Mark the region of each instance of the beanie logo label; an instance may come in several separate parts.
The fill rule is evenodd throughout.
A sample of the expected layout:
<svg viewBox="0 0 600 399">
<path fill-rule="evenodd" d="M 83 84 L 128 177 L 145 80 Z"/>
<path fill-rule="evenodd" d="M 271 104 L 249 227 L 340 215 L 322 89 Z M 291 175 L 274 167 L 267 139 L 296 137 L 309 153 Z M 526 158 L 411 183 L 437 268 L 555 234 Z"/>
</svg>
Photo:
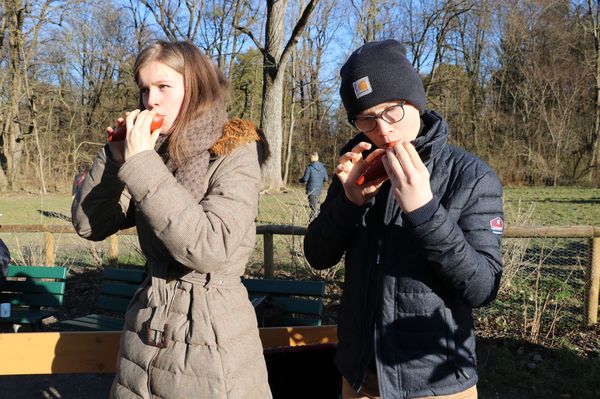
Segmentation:
<svg viewBox="0 0 600 399">
<path fill-rule="evenodd" d="M 353 82 L 353 86 L 355 94 L 357 99 L 362 97 L 368 94 L 373 92 L 373 90 L 369 80 L 369 76 L 365 76 Z"/>
</svg>

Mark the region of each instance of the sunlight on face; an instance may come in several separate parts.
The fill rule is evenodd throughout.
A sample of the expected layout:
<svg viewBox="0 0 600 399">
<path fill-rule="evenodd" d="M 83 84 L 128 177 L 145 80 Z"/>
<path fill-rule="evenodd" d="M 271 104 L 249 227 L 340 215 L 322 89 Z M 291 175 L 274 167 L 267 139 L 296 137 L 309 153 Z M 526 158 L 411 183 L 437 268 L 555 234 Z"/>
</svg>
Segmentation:
<svg viewBox="0 0 600 399">
<path fill-rule="evenodd" d="M 183 75 L 166 65 L 156 61 L 148 64 L 140 69 L 138 77 L 138 84 L 144 106 L 147 110 L 155 110 L 160 114 L 165 116 L 161 129 L 164 135 L 169 131 L 178 115 L 185 94 L 184 81 Z"/>
</svg>

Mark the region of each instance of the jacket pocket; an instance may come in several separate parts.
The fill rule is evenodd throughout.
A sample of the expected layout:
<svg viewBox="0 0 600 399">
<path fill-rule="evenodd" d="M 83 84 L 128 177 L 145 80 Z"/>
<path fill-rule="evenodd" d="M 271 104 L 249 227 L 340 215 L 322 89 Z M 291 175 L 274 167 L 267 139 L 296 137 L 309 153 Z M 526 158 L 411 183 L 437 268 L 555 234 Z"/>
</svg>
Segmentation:
<svg viewBox="0 0 600 399">
<path fill-rule="evenodd" d="M 469 374 L 461 367 L 457 358 L 458 355 L 457 350 L 457 330 L 458 328 L 456 324 L 451 310 L 445 307 L 444 312 L 444 316 L 446 321 L 447 329 L 446 339 L 447 343 L 446 347 L 447 353 L 447 359 L 450 366 L 455 372 L 455 376 L 457 380 L 463 378 L 466 380 L 470 378 Z"/>
<path fill-rule="evenodd" d="M 186 336 L 186 343 L 193 345 L 201 345 L 216 346 L 216 338 L 207 301 L 207 289 L 199 284 L 193 284 L 189 292 L 190 298 L 190 302 L 188 314 L 188 319 L 189 327 Z"/>
</svg>

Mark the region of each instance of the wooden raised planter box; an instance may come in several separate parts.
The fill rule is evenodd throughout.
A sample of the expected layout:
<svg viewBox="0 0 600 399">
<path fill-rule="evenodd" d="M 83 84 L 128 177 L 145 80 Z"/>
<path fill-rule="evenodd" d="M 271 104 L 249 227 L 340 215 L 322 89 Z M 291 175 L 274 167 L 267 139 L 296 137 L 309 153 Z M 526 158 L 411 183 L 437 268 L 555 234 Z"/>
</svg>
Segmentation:
<svg viewBox="0 0 600 399">
<path fill-rule="evenodd" d="M 314 397 L 317 391 L 320 397 L 337 397 L 341 389 L 340 378 L 333 362 L 337 338 L 335 325 L 309 327 L 273 327 L 259 328 L 269 375 L 269 381 L 274 398 L 284 398 L 291 392 L 302 397 Z M 114 373 L 121 332 L 34 332 L 32 333 L 0 333 L 0 375 L 62 374 L 79 373 Z"/>
</svg>

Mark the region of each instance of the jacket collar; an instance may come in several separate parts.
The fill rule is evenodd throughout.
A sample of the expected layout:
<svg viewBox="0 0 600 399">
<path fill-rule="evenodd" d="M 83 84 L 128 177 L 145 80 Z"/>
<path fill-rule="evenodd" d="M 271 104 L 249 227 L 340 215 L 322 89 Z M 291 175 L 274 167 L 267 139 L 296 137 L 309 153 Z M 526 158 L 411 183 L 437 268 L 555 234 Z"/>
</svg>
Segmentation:
<svg viewBox="0 0 600 399">
<path fill-rule="evenodd" d="M 419 134 L 416 139 L 412 141 L 423 162 L 427 164 L 434 159 L 436 159 L 447 144 L 448 136 L 448 126 L 444 119 L 439 114 L 434 111 L 426 111 L 423 115 L 421 119 L 422 126 Z"/>
<path fill-rule="evenodd" d="M 227 155 L 233 152 L 238 147 L 247 143 L 260 141 L 260 137 L 254 124 L 250 120 L 232 119 L 223 127 L 223 134 L 211 148 L 210 151 L 212 155 L 218 157 Z"/>
</svg>

